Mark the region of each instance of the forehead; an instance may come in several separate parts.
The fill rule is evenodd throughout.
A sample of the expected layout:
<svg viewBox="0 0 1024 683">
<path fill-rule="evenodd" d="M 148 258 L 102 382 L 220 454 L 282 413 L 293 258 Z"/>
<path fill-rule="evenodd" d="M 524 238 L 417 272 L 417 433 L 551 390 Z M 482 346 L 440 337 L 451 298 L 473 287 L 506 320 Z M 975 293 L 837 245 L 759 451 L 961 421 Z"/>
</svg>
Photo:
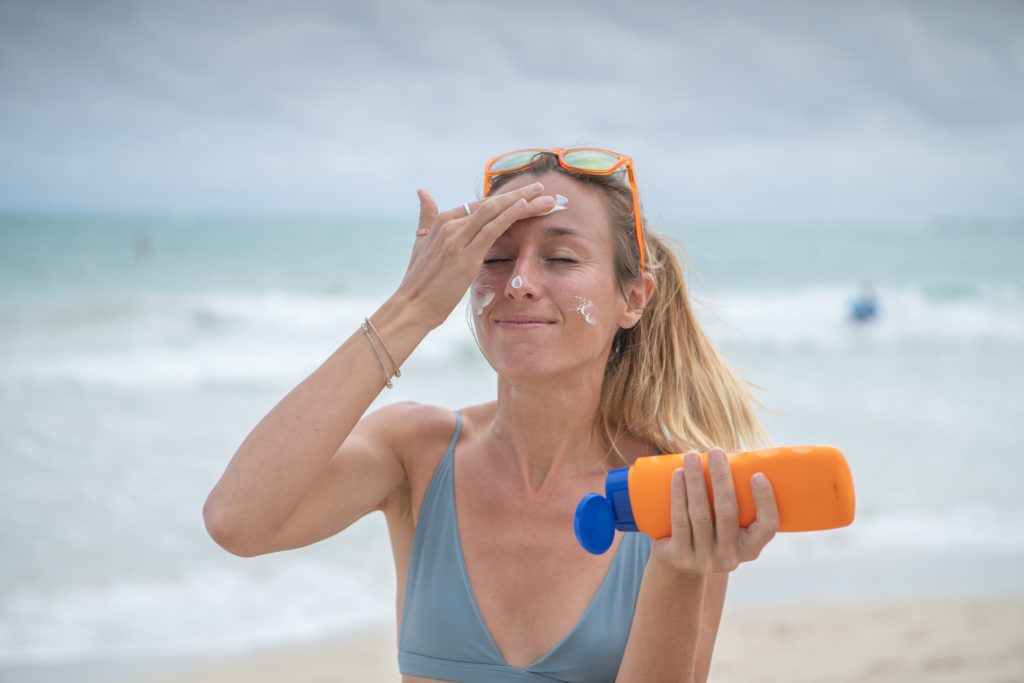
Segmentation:
<svg viewBox="0 0 1024 683">
<path fill-rule="evenodd" d="M 565 210 L 515 223 L 510 229 L 521 227 L 536 227 L 540 228 L 561 227 L 568 228 L 581 232 L 599 242 L 610 241 L 611 231 L 605 201 L 601 190 L 560 173 L 548 173 L 540 176 L 528 175 L 516 176 L 498 189 L 502 193 L 521 188 L 538 181 L 543 182 L 545 195 L 561 194 L 569 200 Z"/>
</svg>

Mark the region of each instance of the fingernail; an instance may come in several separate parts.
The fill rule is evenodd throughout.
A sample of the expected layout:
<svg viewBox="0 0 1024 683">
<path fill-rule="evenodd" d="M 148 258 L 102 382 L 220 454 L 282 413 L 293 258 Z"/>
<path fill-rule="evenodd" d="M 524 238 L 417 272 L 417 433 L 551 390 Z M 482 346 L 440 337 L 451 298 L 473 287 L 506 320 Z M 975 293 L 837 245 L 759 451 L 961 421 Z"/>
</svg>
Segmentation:
<svg viewBox="0 0 1024 683">
<path fill-rule="evenodd" d="M 542 183 L 538 181 L 530 185 L 527 189 L 531 191 L 538 191 L 544 188 Z"/>
<path fill-rule="evenodd" d="M 565 210 L 568 203 L 568 199 L 560 194 L 555 194 L 557 195 L 545 197 L 544 202 L 545 206 L 551 204 L 551 208 L 545 212 L 538 215 L 543 216 L 551 214 L 555 212 Z"/>
<path fill-rule="evenodd" d="M 766 475 L 760 472 L 756 472 L 752 477 L 752 485 L 759 488 L 763 488 L 768 487 L 769 481 Z"/>
<path fill-rule="evenodd" d="M 711 457 L 719 464 L 727 464 L 727 456 L 725 452 L 717 449 L 711 453 Z"/>
<path fill-rule="evenodd" d="M 699 455 L 695 452 L 692 451 L 685 454 L 684 459 L 685 466 L 689 467 L 692 466 L 696 467 L 700 465 L 700 460 Z"/>
<path fill-rule="evenodd" d="M 683 468 L 676 468 L 673 473 L 673 481 L 677 483 L 681 483 L 684 478 L 684 473 Z"/>
</svg>

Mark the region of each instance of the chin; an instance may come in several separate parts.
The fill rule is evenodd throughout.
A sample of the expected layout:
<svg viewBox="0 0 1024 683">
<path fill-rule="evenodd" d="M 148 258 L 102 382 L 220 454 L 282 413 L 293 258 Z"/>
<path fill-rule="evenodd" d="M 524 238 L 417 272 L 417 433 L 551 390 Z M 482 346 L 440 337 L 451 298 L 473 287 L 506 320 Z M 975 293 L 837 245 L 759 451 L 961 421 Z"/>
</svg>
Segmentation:
<svg viewBox="0 0 1024 683">
<path fill-rule="evenodd" d="M 512 381 L 519 380 L 542 380 L 546 378 L 554 379 L 564 375 L 577 373 L 585 367 L 600 362 L 598 358 L 586 362 L 590 355 L 581 349 L 557 349 L 549 347 L 540 349 L 519 349 L 501 354 L 485 353 L 486 360 L 501 378 Z"/>
<path fill-rule="evenodd" d="M 558 374 L 560 370 L 564 370 L 564 362 L 560 364 L 553 362 L 551 358 L 543 357 L 547 354 L 529 355 L 516 354 L 518 355 L 505 355 L 499 359 L 487 358 L 488 362 L 499 376 L 509 379 L 535 379 Z"/>
</svg>

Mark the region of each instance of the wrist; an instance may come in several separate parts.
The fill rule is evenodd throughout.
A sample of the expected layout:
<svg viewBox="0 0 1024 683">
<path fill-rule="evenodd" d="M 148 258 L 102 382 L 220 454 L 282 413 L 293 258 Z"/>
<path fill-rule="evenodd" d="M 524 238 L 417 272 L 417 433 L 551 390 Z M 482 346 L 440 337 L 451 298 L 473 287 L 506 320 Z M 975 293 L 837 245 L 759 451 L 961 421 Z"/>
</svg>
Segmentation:
<svg viewBox="0 0 1024 683">
<path fill-rule="evenodd" d="M 401 287 L 385 301 L 378 313 L 389 316 L 400 323 L 403 328 L 414 328 L 422 331 L 424 336 L 444 323 L 452 309 L 436 310 L 436 302 L 426 298 L 424 292 L 410 292 L 405 287 Z"/>
<path fill-rule="evenodd" d="M 656 540 L 648 565 L 653 565 L 656 571 L 667 581 L 673 581 L 681 584 L 694 583 L 701 583 L 707 580 L 710 573 L 688 564 L 680 563 L 666 547 L 659 549 Z M 667 542 L 668 539 L 660 539 Z"/>
<path fill-rule="evenodd" d="M 378 309 L 368 316 L 363 330 L 378 356 L 378 360 L 384 368 L 385 374 L 391 378 L 400 376 L 399 369 L 431 330 L 432 328 L 424 317 L 408 299 L 397 293 L 385 301 Z"/>
<path fill-rule="evenodd" d="M 403 337 L 411 335 L 421 338 L 426 336 L 433 328 L 425 318 L 412 298 L 400 292 L 397 292 L 390 297 L 374 312 L 370 316 L 374 324 L 380 329 L 393 336 L 399 335 Z"/>
</svg>

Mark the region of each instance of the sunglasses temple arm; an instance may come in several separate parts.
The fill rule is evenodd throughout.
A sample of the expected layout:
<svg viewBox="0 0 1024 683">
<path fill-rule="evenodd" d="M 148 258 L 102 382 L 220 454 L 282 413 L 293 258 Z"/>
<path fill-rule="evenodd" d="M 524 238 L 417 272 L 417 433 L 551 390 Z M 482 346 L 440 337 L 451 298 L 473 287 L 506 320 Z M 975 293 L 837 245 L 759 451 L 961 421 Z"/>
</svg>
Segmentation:
<svg viewBox="0 0 1024 683">
<path fill-rule="evenodd" d="M 633 164 L 629 163 L 627 166 L 627 172 L 633 199 L 635 226 L 635 231 L 638 245 L 640 261 L 640 268 L 641 274 L 645 269 L 645 252 L 643 230 L 643 222 L 639 194 Z"/>
</svg>

